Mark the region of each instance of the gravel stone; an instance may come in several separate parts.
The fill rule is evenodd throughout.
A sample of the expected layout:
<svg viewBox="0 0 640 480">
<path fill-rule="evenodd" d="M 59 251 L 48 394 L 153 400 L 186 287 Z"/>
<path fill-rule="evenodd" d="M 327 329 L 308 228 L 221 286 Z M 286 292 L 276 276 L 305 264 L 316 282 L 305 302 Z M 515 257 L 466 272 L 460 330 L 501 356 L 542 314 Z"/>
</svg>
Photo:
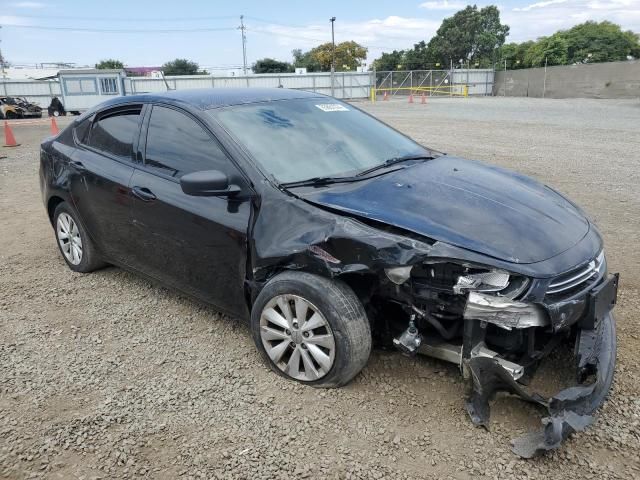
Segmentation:
<svg viewBox="0 0 640 480">
<path fill-rule="evenodd" d="M 454 154 L 512 168 L 539 179 L 566 194 L 585 209 L 604 235 L 610 269 L 622 273 L 617 313 L 619 342 L 618 365 L 613 391 L 592 428 L 568 440 L 560 450 L 526 462 L 511 454 L 508 440 L 538 425 L 541 410 L 509 396 L 499 396 L 493 405 L 491 431 L 472 427 L 463 408 L 465 386 L 455 366 L 424 357 L 408 358 L 394 352 L 374 351 L 367 367 L 346 388 L 320 391 L 284 380 L 262 365 L 248 328 L 202 304 L 114 267 L 86 275 L 71 272 L 60 257 L 38 190 L 38 144 L 48 133 L 48 125 L 14 127 L 20 147 L 1 150 L 0 176 L 0 479 L 78 478 L 91 479 L 176 478 L 255 479 L 325 478 L 334 479 L 453 479 L 554 478 L 631 479 L 640 477 L 640 375 L 639 294 L 640 170 L 636 161 L 640 144 L 640 104 L 636 101 L 488 98 L 444 99 L 408 105 L 405 100 L 356 104 L 427 145 Z M 71 119 L 59 118 L 61 128 Z"/>
</svg>

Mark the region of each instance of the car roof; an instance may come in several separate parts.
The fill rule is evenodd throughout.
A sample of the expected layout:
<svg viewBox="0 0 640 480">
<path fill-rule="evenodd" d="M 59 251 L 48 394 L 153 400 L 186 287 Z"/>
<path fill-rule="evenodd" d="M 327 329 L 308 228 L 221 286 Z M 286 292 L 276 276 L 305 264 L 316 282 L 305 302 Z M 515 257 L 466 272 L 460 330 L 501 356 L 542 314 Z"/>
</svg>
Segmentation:
<svg viewBox="0 0 640 480">
<path fill-rule="evenodd" d="M 204 110 L 229 106 L 283 100 L 327 97 L 324 95 L 306 91 L 280 88 L 209 88 L 203 89 L 172 90 L 164 92 L 139 94 L 114 98 L 102 104 L 101 107 L 123 103 L 140 102 L 165 102 L 183 104 L 199 109 Z"/>
</svg>

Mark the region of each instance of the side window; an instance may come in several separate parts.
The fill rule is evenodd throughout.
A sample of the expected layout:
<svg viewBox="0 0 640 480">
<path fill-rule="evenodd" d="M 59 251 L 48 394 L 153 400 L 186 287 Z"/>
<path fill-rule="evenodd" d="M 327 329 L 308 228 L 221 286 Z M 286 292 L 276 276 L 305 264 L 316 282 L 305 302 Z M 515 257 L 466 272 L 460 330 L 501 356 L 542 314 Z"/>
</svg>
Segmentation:
<svg viewBox="0 0 640 480">
<path fill-rule="evenodd" d="M 118 94 L 117 80 L 116 78 L 100 78 L 101 94 Z"/>
<path fill-rule="evenodd" d="M 77 141 L 82 144 L 86 144 L 88 139 L 88 135 L 92 120 L 93 120 L 93 116 L 90 116 L 78 124 L 74 129 L 75 135 Z"/>
<path fill-rule="evenodd" d="M 145 159 L 145 164 L 163 174 L 178 178 L 185 174 L 205 170 L 219 170 L 228 174 L 232 173 L 230 161 L 215 141 L 211 137 L 196 121 L 184 114 L 170 108 L 154 106 L 150 118 L 147 136 Z"/>
<path fill-rule="evenodd" d="M 101 113 L 93 123 L 88 140 L 88 145 L 104 152 L 124 159 L 131 160 L 133 151 L 133 142 L 139 128 L 141 106 L 122 108 Z"/>
</svg>

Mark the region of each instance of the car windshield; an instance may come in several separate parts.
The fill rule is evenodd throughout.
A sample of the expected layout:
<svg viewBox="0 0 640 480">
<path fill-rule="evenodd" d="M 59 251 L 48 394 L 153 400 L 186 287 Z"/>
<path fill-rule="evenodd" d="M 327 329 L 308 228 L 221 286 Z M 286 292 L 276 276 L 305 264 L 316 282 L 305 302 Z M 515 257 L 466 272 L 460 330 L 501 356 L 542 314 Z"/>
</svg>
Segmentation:
<svg viewBox="0 0 640 480">
<path fill-rule="evenodd" d="M 410 155 L 430 154 L 425 148 L 384 124 L 347 104 L 328 98 L 311 98 L 242 105 L 209 111 L 249 152 L 267 173 L 272 174 L 279 183 L 297 182 L 317 177 L 336 177 L 353 175 L 381 164 L 390 159 Z"/>
</svg>

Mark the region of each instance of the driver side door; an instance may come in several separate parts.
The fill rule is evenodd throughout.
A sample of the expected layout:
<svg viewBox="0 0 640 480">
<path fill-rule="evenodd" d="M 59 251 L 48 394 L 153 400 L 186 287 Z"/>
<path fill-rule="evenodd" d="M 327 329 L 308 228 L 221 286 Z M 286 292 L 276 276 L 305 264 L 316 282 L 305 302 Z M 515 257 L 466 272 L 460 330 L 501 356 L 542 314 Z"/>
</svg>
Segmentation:
<svg viewBox="0 0 640 480">
<path fill-rule="evenodd" d="M 244 293 L 244 285 L 247 254 L 247 235 L 250 213 L 250 193 L 244 177 L 208 129 L 188 113 L 172 106 L 154 105 L 145 122 L 140 142 L 143 161 L 135 170 L 130 183 L 133 195 L 132 219 L 133 241 L 136 251 L 135 268 L 167 284 L 203 299 L 232 314 L 244 317 L 248 315 Z M 226 174 L 233 183 L 240 186 L 242 192 L 234 198 L 191 196 L 182 191 L 179 180 L 185 174 L 205 170 L 219 170 Z"/>
</svg>

